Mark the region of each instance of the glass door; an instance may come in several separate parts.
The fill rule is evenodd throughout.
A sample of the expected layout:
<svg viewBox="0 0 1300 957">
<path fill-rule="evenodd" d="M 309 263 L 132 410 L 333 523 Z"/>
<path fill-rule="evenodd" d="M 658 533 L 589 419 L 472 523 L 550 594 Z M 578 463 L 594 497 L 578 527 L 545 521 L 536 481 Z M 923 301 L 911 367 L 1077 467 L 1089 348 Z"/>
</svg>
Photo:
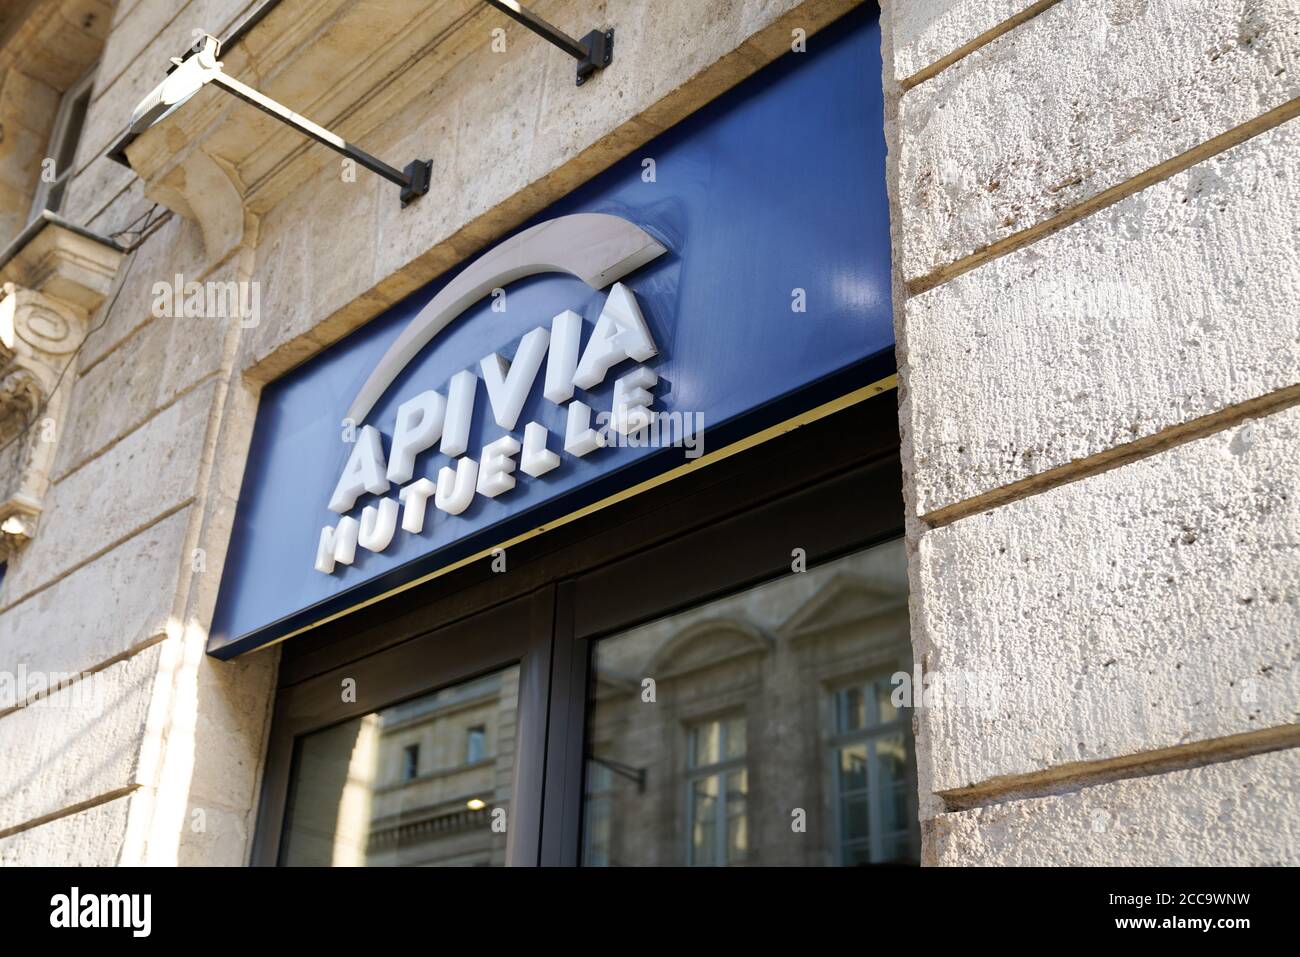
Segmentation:
<svg viewBox="0 0 1300 957">
<path fill-rule="evenodd" d="M 254 863 L 306 866 L 493 866 L 536 863 L 553 602 L 548 589 L 479 613 L 281 688 L 278 695 Z"/>
<path fill-rule="evenodd" d="M 917 863 L 920 854 L 914 745 L 903 680 L 912 670 L 896 417 L 892 402 L 869 400 L 747 452 L 690 499 L 651 512 L 620 530 L 630 549 L 557 585 L 555 652 L 542 863 L 595 866 L 821 866 Z"/>
</svg>

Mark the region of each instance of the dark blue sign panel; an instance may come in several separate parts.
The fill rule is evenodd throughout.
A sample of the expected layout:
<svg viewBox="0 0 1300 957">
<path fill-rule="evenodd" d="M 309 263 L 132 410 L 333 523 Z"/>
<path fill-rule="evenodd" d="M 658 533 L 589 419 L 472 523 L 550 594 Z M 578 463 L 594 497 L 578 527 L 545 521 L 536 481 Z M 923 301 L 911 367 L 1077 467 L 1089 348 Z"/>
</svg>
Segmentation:
<svg viewBox="0 0 1300 957">
<path fill-rule="evenodd" d="M 514 486 L 494 496 L 479 494 L 457 515 L 429 504 L 419 533 L 399 527 L 380 551 L 357 546 L 354 559 L 325 573 L 315 567 L 323 530 L 399 496 L 402 488 L 459 463 L 434 445 L 416 456 L 412 475 L 378 494 L 364 491 L 344 514 L 328 508 L 357 444 L 344 421 L 367 382 L 410 323 L 462 270 L 454 270 L 264 390 L 209 645 L 210 653 L 223 658 L 266 644 L 510 539 L 892 373 L 893 339 L 878 26 L 874 15 L 859 11 L 809 40 L 807 53 L 788 55 L 550 208 L 526 227 L 579 213 L 608 213 L 637 226 L 667 250 L 620 279 L 638 307 L 657 354 L 620 361 L 598 383 L 559 404 L 543 395 L 552 350 L 536 375 L 513 429 L 501 428 L 480 361 L 494 354 L 518 362 L 524 337 L 568 309 L 580 315 L 584 364 L 612 290 L 556 273 L 524 277 L 470 305 L 402 368 L 357 425 L 378 429 L 380 454 L 390 455 L 400 406 L 430 389 L 447 398 L 453 377 L 467 369 L 478 378 L 464 457 L 486 466 L 483 448 L 509 434 L 523 444 L 528 423 L 538 423 L 559 464 L 537 477 L 516 470 Z M 583 402 L 596 415 L 614 410 L 616 387 L 631 395 L 628 377 L 642 366 L 654 374 L 652 410 L 703 426 L 700 434 L 675 447 L 613 443 L 579 457 L 565 450 L 573 401 Z"/>
</svg>

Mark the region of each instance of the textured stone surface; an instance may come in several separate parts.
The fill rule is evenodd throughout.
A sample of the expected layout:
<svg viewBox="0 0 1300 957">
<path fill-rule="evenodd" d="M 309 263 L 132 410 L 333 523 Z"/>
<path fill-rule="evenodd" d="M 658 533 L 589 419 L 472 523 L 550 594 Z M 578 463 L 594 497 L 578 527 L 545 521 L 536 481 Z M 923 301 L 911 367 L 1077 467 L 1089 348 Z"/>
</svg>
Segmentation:
<svg viewBox="0 0 1300 957">
<path fill-rule="evenodd" d="M 58 90 L 66 90 L 93 64 L 102 47 L 112 19 L 114 5 L 108 0 L 48 0 L 36 11 L 27 10 L 28 15 L 9 19 L 5 47 L 0 50 L 0 74 L 15 68 Z"/>
<path fill-rule="evenodd" d="M 202 717 L 203 726 L 195 729 L 196 748 L 204 757 L 196 763 L 188 784 L 190 800 L 197 803 L 232 808 L 252 808 L 256 806 L 258 775 L 263 754 L 263 735 L 275 694 L 274 656 L 259 654 L 231 662 L 221 662 L 206 657 L 206 633 L 200 631 L 186 638 L 197 646 L 198 678 L 196 685 L 196 713 Z"/>
<path fill-rule="evenodd" d="M 341 183 L 337 168 L 329 168 L 318 173 L 310 189 L 298 193 L 269 213 L 264 222 L 264 240 L 258 250 L 258 278 L 262 283 L 262 307 L 265 314 L 276 319 L 245 331 L 240 340 L 241 362 L 246 363 L 254 356 L 263 356 L 287 340 L 300 335 L 324 342 L 315 325 L 331 311 L 363 294 L 372 281 L 375 255 L 375 232 L 370 228 L 380 197 L 392 201 L 391 185 L 361 171 L 354 183 Z M 364 224 L 362 228 L 334 230 L 328 242 L 320 242 L 319 222 Z M 372 303 L 372 314 L 381 310 L 388 302 Z M 402 212 L 414 214 L 419 207 L 412 206 Z M 406 217 L 408 229 L 415 216 Z"/>
<path fill-rule="evenodd" d="M 894 78 L 901 82 L 930 67 L 986 32 L 1002 24 L 1033 6 L 1036 0 L 886 0 L 882 5 L 886 15 L 891 17 L 894 34 Z"/>
<path fill-rule="evenodd" d="M 119 0 L 112 12 L 112 23 L 115 28 L 140 5 L 141 0 Z"/>
<path fill-rule="evenodd" d="M 198 852 L 221 856 L 210 863 L 236 863 L 246 852 L 247 829 L 241 832 L 238 820 L 242 809 L 247 824 L 256 805 L 256 781 L 260 767 L 265 729 L 274 695 L 274 655 L 254 655 L 236 662 L 220 662 L 205 656 L 206 630 L 193 621 L 160 646 L 155 689 L 139 749 L 138 790 L 134 792 L 121 863 L 171 866 Z"/>
<path fill-rule="evenodd" d="M 1019 801 L 940 816 L 930 825 L 924 862 L 938 865 L 1194 866 L 1300 865 L 1300 751 L 1292 749 L 1176 772 L 1103 784 L 1068 794 Z"/>
<path fill-rule="evenodd" d="M 118 281 L 95 316 L 78 362 L 79 372 L 84 374 L 152 318 L 152 286 L 156 281 L 172 282 L 176 274 L 182 275 L 184 281 L 201 278 L 203 270 L 203 252 L 201 234 L 196 225 L 174 214 L 135 251 L 119 270 Z"/>
<path fill-rule="evenodd" d="M 80 374 L 59 450 L 54 473 L 56 480 L 79 466 L 145 420 L 155 410 L 165 406 L 219 369 L 235 319 L 162 315 L 141 326 L 104 359 Z M 212 282 L 226 282 L 232 277 L 222 272 L 211 277 Z M 151 287 L 154 279 L 143 275 L 137 279 Z M 174 279 L 155 277 L 170 285 Z"/>
<path fill-rule="evenodd" d="M 221 867 L 238 867 L 248 864 L 248 850 L 252 831 L 251 816 L 246 810 L 238 810 L 215 805 L 191 804 L 188 809 L 189 821 L 203 820 L 203 828 L 186 827 L 182 830 L 175 864 L 182 866 Z M 196 811 L 202 816 L 196 818 Z"/>
<path fill-rule="evenodd" d="M 971 704 L 955 700 L 919 712 L 918 759 L 923 794 L 968 787 L 1002 775 L 1028 774 L 1072 762 L 1093 761 L 1300 721 L 1300 464 L 1300 408 L 1290 408 L 1136 462 L 921 534 L 915 561 L 913 638 L 930 671 L 993 676 L 1000 680 L 1000 697 Z"/>
<path fill-rule="evenodd" d="M 6 576 L 5 599 L 11 603 L 44 583 L 54 580 L 94 554 L 172 510 L 184 505 L 195 493 L 200 477 L 210 416 L 218 386 L 213 382 L 187 394 L 50 489 L 38 534 Z"/>
<path fill-rule="evenodd" d="M 1233 148 L 1015 253 L 997 259 L 906 302 L 906 427 L 911 437 L 917 510 L 922 515 L 1300 382 L 1300 179 L 1294 174 L 1300 150 L 1300 119 Z"/>
<path fill-rule="evenodd" d="M 21 663 L 31 670 L 77 672 L 104 662 L 157 635 L 164 634 L 173 611 L 191 510 L 183 509 L 147 529 L 62 580 L 0 613 L 0 670 L 12 671 Z"/>
<path fill-rule="evenodd" d="M 125 827 L 129 798 L 121 797 L 0 839 L 0 866 L 103 867 L 117 865 Z"/>
<path fill-rule="evenodd" d="M 0 831 L 28 822 L 135 785 L 140 747 L 153 692 L 161 645 L 157 645 L 57 692 L 43 702 L 0 716 L 0 737 L 5 743 L 5 774 L 0 777 Z"/>
<path fill-rule="evenodd" d="M 17 99 L 23 92 L 8 92 L 16 83 L 6 78 L 3 115 L 12 125 L 6 128 L 6 136 L 0 144 L 0 184 L 27 196 L 28 202 L 41 173 L 41 161 L 45 155 L 50 132 L 47 124 L 40 121 L 47 119 L 39 114 L 23 118 L 24 122 L 20 123 L 20 106 Z M 17 234 L 16 229 L 3 237 L 6 244 Z M 22 200 L 16 197 L 14 205 L 19 206 Z M 16 214 L 22 210 L 9 210 Z"/>
<path fill-rule="evenodd" d="M 1094 3 L 1064 0 L 906 93 L 902 98 L 899 203 L 904 212 L 900 235 L 904 278 L 910 283 L 1010 235 L 1037 224 L 1300 95 L 1300 0 L 1229 0 L 1212 4 L 1173 0 L 1110 0 Z"/>
<path fill-rule="evenodd" d="M 104 235 L 110 235 L 118 229 L 124 229 L 139 216 L 138 212 L 127 217 L 122 195 L 139 182 L 132 171 L 109 159 L 104 152 L 88 161 L 87 166 L 80 170 L 68 187 L 65 208 L 71 219 Z M 121 216 L 113 215 L 119 209 L 123 211 Z"/>
</svg>

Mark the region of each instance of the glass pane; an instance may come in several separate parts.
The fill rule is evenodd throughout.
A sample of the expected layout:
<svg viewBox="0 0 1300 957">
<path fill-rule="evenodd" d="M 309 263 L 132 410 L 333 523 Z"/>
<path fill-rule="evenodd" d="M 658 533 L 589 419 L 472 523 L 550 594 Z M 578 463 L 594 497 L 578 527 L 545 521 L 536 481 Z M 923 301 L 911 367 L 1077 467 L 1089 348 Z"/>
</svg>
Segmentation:
<svg viewBox="0 0 1300 957">
<path fill-rule="evenodd" d="M 743 757 L 746 752 L 746 733 L 745 718 L 737 717 L 727 721 L 725 727 L 725 759 L 731 760 Z"/>
<path fill-rule="evenodd" d="M 594 800 L 589 805 L 588 811 L 589 815 L 584 862 L 589 866 L 608 866 L 609 820 L 609 806 L 607 800 Z"/>
<path fill-rule="evenodd" d="M 878 764 L 883 780 L 881 786 L 887 786 L 895 782 L 905 780 L 907 775 L 907 745 L 902 731 L 876 738 L 875 747 Z"/>
<path fill-rule="evenodd" d="M 479 726 L 468 729 L 466 743 L 466 763 L 476 763 L 486 758 L 486 728 Z"/>
<path fill-rule="evenodd" d="M 587 799 L 585 808 L 586 820 L 584 830 L 583 863 L 588 866 L 608 866 L 610 823 L 610 807 L 609 792 L 612 786 L 613 772 L 608 767 L 592 762 L 588 767 L 586 786 Z"/>
<path fill-rule="evenodd" d="M 717 854 L 717 804 L 719 779 L 716 775 L 694 781 L 692 793 L 692 849 L 691 862 L 696 865 L 709 866 L 718 863 Z"/>
<path fill-rule="evenodd" d="M 910 793 L 905 786 L 900 784 L 888 790 L 884 795 L 881 803 L 882 810 L 881 828 L 888 830 L 906 830 L 911 816 L 910 811 Z"/>
<path fill-rule="evenodd" d="M 905 738 L 901 731 L 881 738 L 876 741 L 877 768 L 881 779 L 879 785 L 881 794 L 879 803 L 881 817 L 880 828 L 885 831 L 907 831 L 911 817 L 911 788 L 908 773 L 908 756 Z"/>
<path fill-rule="evenodd" d="M 909 833 L 904 832 L 886 836 L 882 842 L 882 853 L 879 861 L 873 862 L 866 858 L 862 858 L 860 863 L 909 863 L 915 860 L 914 837 Z"/>
<path fill-rule="evenodd" d="M 848 792 L 864 792 L 867 786 L 867 759 L 866 746 L 861 744 L 840 749 L 840 788 L 841 794 Z"/>
<path fill-rule="evenodd" d="M 738 863 L 744 860 L 748 847 L 748 832 L 746 812 L 747 771 L 741 770 L 727 774 L 727 823 L 728 831 L 727 854 L 728 863 Z"/>
<path fill-rule="evenodd" d="M 860 685 L 840 690 L 837 695 L 837 703 L 838 731 L 845 732 L 862 729 L 866 723 L 866 706 L 863 691 Z"/>
<path fill-rule="evenodd" d="M 870 830 L 869 815 L 869 799 L 865 797 L 853 798 L 843 801 L 843 824 L 844 830 L 843 837 L 846 842 L 862 841 L 869 837 Z"/>
<path fill-rule="evenodd" d="M 877 720 L 879 724 L 887 724 L 897 720 L 902 716 L 900 711 L 893 705 L 892 696 L 898 686 L 891 684 L 888 678 L 880 678 L 874 683 L 877 712 Z"/>
<path fill-rule="evenodd" d="M 693 756 L 693 767 L 705 767 L 718 763 L 720 759 L 722 726 L 719 721 L 711 721 L 696 726 L 692 732 L 692 739 L 694 743 Z"/>
<path fill-rule="evenodd" d="M 65 178 L 56 180 L 47 193 L 45 208 L 52 212 L 58 212 L 62 207 L 64 194 L 69 180 Z"/>
<path fill-rule="evenodd" d="M 518 667 L 513 668 L 374 712 L 299 739 L 291 781 L 282 846 L 283 864 L 318 866 L 382 866 L 503 865 L 512 781 L 518 684 Z M 481 753 L 475 761 L 469 743 L 475 731 L 482 733 Z"/>
<path fill-rule="evenodd" d="M 588 864 L 670 866 L 686 864 L 807 865 L 877 862 L 882 837 L 902 831 L 906 861 L 919 857 L 919 829 L 913 818 L 910 723 L 888 703 L 891 675 L 913 668 L 908 632 L 906 563 L 902 542 L 895 541 L 645 625 L 597 642 L 593 655 L 593 697 L 588 716 L 588 782 L 595 767 L 613 769 L 606 790 L 587 795 L 584 816 L 584 862 Z M 654 700 L 642 700 L 643 681 L 654 679 Z M 903 804 L 891 804 L 895 782 L 901 782 Z"/>
</svg>

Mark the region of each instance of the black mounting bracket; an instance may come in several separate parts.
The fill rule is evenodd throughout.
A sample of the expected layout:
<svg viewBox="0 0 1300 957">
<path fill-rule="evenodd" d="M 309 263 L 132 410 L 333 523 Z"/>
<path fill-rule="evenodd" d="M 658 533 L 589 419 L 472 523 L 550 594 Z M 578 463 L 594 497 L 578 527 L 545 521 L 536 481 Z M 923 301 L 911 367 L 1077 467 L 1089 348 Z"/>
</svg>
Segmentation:
<svg viewBox="0 0 1300 957">
<path fill-rule="evenodd" d="M 581 87 L 591 75 L 609 65 L 612 60 L 614 33 L 613 29 L 592 31 L 579 41 L 555 27 L 544 19 L 524 8 L 515 0 L 484 0 L 490 5 L 521 24 L 578 61 L 576 79 L 576 84 Z"/>
<path fill-rule="evenodd" d="M 403 173 L 408 182 L 402 186 L 400 194 L 401 205 L 403 209 L 417 198 L 426 194 L 430 187 L 432 164 L 432 160 L 413 160 L 404 167 Z"/>
<path fill-rule="evenodd" d="M 576 65 L 576 85 L 582 86 L 593 73 L 607 66 L 612 62 L 614 42 L 614 32 L 612 28 L 606 31 L 592 31 L 585 36 L 581 42 L 588 52 L 586 56 Z"/>
</svg>

